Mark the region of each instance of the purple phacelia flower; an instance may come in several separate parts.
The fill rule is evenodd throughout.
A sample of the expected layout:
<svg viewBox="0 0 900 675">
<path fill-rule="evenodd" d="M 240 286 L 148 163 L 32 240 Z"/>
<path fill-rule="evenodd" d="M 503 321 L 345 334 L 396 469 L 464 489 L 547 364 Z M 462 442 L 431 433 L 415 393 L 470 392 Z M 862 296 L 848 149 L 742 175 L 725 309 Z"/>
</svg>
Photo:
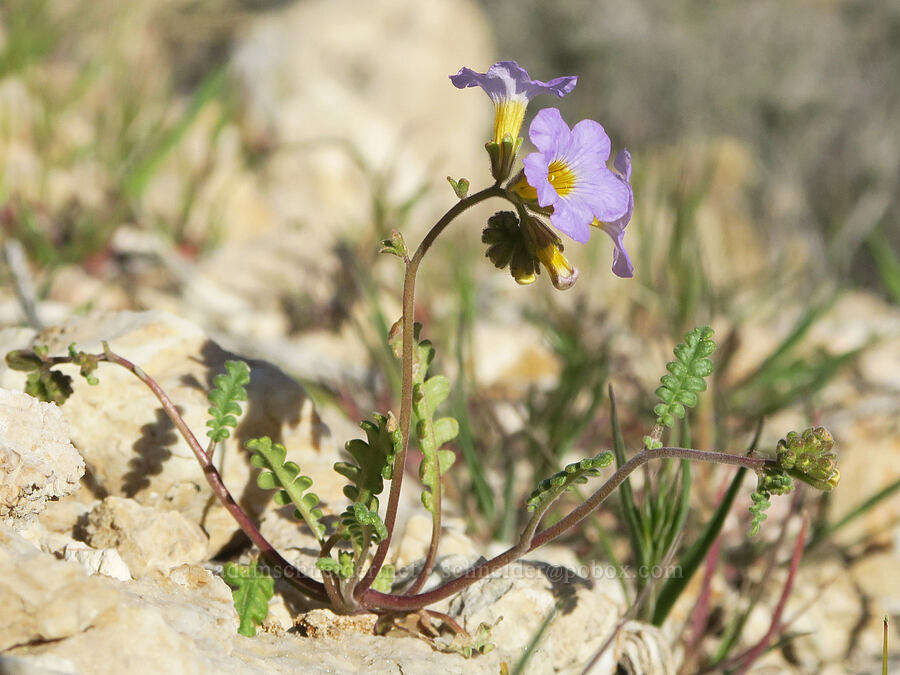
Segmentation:
<svg viewBox="0 0 900 675">
<path fill-rule="evenodd" d="M 611 222 L 605 222 L 595 219 L 591 224 L 605 231 L 613 240 L 615 247 L 612 269 L 613 273 L 620 277 L 627 278 L 633 277 L 634 268 L 623 242 L 626 227 L 630 222 L 634 208 L 633 192 L 630 184 L 631 170 L 631 154 L 624 148 L 617 155 L 614 161 L 614 167 L 620 180 L 628 189 L 628 203 L 626 211 L 622 216 Z"/>
<path fill-rule="evenodd" d="M 514 61 L 501 61 L 492 65 L 486 73 L 478 73 L 467 67 L 461 68 L 457 74 L 449 76 L 452 82 L 457 88 L 479 86 L 485 91 L 495 106 L 494 143 L 501 144 L 507 135 L 514 142 L 518 138 L 528 102 L 539 94 L 554 94 L 560 98 L 572 91 L 578 79 L 574 76 L 559 77 L 547 82 L 530 79 L 527 72 Z"/>
<path fill-rule="evenodd" d="M 563 120 L 558 109 L 548 108 L 540 111 L 530 125 L 529 136 L 538 150 L 524 158 L 524 172 L 528 186 L 534 189 L 534 196 L 541 207 L 552 208 L 551 225 L 580 243 L 586 243 L 590 237 L 590 226 L 595 220 L 601 223 L 614 223 L 625 217 L 629 210 L 631 191 L 628 183 L 605 166 L 610 154 L 610 140 L 600 124 L 592 120 L 583 120 L 570 129 Z M 530 191 L 517 186 L 517 192 L 526 197 Z"/>
</svg>

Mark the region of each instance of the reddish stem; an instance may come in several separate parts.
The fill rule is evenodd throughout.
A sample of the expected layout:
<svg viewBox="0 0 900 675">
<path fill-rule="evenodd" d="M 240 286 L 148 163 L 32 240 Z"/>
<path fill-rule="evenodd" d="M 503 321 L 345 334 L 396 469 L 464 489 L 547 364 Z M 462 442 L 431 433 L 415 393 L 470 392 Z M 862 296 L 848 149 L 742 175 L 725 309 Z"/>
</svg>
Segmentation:
<svg viewBox="0 0 900 675">
<path fill-rule="evenodd" d="M 801 529 L 796 541 L 787 577 L 780 597 L 773 614 L 769 629 L 762 639 L 755 645 L 743 654 L 736 657 L 725 664 L 719 664 L 723 667 L 741 664 L 739 675 L 747 672 L 752 665 L 766 650 L 773 637 L 782 627 L 781 618 L 783 614 L 794 583 L 802 556 L 804 547 L 808 522 L 804 515 L 801 522 Z"/>
<path fill-rule="evenodd" d="M 135 364 L 109 350 L 108 345 L 104 344 L 104 354 L 97 355 L 99 360 L 105 360 L 123 367 L 131 372 L 149 388 L 159 401 L 163 409 L 190 447 L 201 466 L 205 477 L 215 495 L 232 516 L 242 530 L 258 548 L 267 561 L 282 572 L 286 579 L 312 598 L 325 602 L 329 600 L 324 585 L 307 576 L 289 562 L 269 543 L 230 493 L 211 459 L 187 425 L 172 401 L 156 381 Z M 65 362 L 56 357 L 56 362 Z"/>
<path fill-rule="evenodd" d="M 595 509 L 637 468 L 653 459 L 675 458 L 722 463 L 743 466 L 753 469 L 760 469 L 775 460 L 716 452 L 707 452 L 684 448 L 665 447 L 656 449 L 644 449 L 619 468 L 593 495 L 557 523 L 542 530 L 528 540 L 522 539 L 514 546 L 492 559 L 483 562 L 471 568 L 458 577 L 429 592 L 412 595 L 388 595 L 369 589 L 356 596 L 366 607 L 398 611 L 410 611 L 419 609 L 455 594 L 480 579 L 486 577 L 538 547 L 549 542 L 584 519 Z"/>
</svg>

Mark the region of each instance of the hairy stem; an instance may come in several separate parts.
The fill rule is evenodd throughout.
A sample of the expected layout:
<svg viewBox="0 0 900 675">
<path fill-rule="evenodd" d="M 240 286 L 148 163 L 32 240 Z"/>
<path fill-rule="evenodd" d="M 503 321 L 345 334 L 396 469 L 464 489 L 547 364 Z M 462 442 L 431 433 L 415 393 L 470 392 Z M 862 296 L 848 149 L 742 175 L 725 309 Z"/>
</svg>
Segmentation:
<svg viewBox="0 0 900 675">
<path fill-rule="evenodd" d="M 414 346 L 414 313 L 416 276 L 421 261 L 436 239 L 451 222 L 469 208 L 492 197 L 502 197 L 506 194 L 503 188 L 496 184 L 458 202 L 445 213 L 426 235 L 413 256 L 406 264 L 402 298 L 402 360 L 401 403 L 399 425 L 402 436 L 402 447 L 395 457 L 390 491 L 384 521 L 388 535 L 379 545 L 368 570 L 354 591 L 357 598 L 366 593 L 383 565 L 390 545 L 395 524 L 409 440 L 412 408 Z"/>
<path fill-rule="evenodd" d="M 211 459 L 187 425 L 174 404 L 157 382 L 134 363 L 112 352 L 104 341 L 104 353 L 96 355 L 99 361 L 106 361 L 120 366 L 131 372 L 147 386 L 156 397 L 169 418 L 187 442 L 201 466 L 207 481 L 215 495 L 232 516 L 242 530 L 258 548 L 261 553 L 272 566 L 281 570 L 286 579 L 311 598 L 324 602 L 328 601 L 325 586 L 304 574 L 290 563 L 269 543 L 230 493 Z M 71 359 L 67 357 L 53 357 L 54 363 L 70 363 Z"/>
<path fill-rule="evenodd" d="M 729 464 L 759 470 L 775 461 L 769 459 L 675 447 L 665 447 L 656 449 L 644 449 L 619 468 L 593 495 L 557 523 L 538 532 L 526 543 L 527 532 L 538 525 L 533 518 L 517 544 L 494 558 L 476 565 L 458 577 L 429 592 L 412 595 L 395 596 L 379 593 L 370 589 L 357 598 L 367 607 L 400 611 L 418 609 L 448 597 L 509 564 L 528 552 L 552 540 L 584 519 L 594 510 L 636 469 L 654 459 L 673 458 Z"/>
</svg>

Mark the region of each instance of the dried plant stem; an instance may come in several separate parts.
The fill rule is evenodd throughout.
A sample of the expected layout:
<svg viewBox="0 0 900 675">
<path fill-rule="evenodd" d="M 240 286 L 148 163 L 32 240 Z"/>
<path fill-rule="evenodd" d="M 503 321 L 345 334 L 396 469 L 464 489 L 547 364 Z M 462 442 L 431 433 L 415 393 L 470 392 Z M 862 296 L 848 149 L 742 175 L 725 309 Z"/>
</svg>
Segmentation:
<svg viewBox="0 0 900 675">
<path fill-rule="evenodd" d="M 517 544 L 494 558 L 476 565 L 458 577 L 429 592 L 412 595 L 394 596 L 377 592 L 370 589 L 358 595 L 358 599 L 367 607 L 400 611 L 408 611 L 421 608 L 455 594 L 475 582 L 506 566 L 528 552 L 552 540 L 584 519 L 604 501 L 634 470 L 654 459 L 674 458 L 730 464 L 758 470 L 775 461 L 767 459 L 719 452 L 707 452 L 688 448 L 664 447 L 656 449 L 644 449 L 619 468 L 592 496 L 554 525 L 544 529 L 531 536 L 537 525 L 533 517 Z"/>
<path fill-rule="evenodd" d="M 393 476 L 384 521 L 388 535 L 379 545 L 367 572 L 355 589 L 354 594 L 357 598 L 366 593 L 383 565 L 390 545 L 396 518 L 408 446 L 411 421 L 414 354 L 415 349 L 414 338 L 415 292 L 416 277 L 421 261 L 436 239 L 451 222 L 469 208 L 492 197 L 504 197 L 505 191 L 498 185 L 493 185 L 458 202 L 442 216 L 426 235 L 411 259 L 407 261 L 402 298 L 402 356 L 401 401 L 399 425 L 403 440 L 401 450 L 396 455 L 393 467 Z M 440 521 L 436 520 L 438 527 L 433 531 L 429 554 L 433 548 L 436 553 L 440 531 Z M 435 498 L 435 512 L 440 511 L 440 494 Z M 422 569 L 426 576 L 431 573 L 426 567 Z"/>
</svg>

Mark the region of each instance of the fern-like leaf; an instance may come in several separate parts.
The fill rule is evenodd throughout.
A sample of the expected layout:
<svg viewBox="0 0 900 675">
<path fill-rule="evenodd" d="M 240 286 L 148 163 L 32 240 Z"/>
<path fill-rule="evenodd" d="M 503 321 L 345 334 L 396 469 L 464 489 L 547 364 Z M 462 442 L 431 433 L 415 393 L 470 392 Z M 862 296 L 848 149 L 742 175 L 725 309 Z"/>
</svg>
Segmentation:
<svg viewBox="0 0 900 675">
<path fill-rule="evenodd" d="M 712 373 L 713 367 L 712 361 L 707 358 L 715 349 L 715 343 L 710 339 L 713 333 L 712 327 L 707 326 L 696 328 L 686 334 L 683 342 L 678 344 L 674 350 L 675 359 L 666 365 L 668 373 L 661 378 L 661 385 L 655 392 L 661 402 L 654 407 L 654 412 L 657 416 L 657 425 L 671 428 L 676 418 L 684 418 L 687 408 L 696 406 L 699 400 L 698 393 L 705 391 L 707 387 L 705 378 Z"/>
<path fill-rule="evenodd" d="M 767 517 L 766 512 L 771 505 L 770 494 L 765 491 L 756 491 L 750 494 L 752 503 L 749 510 L 753 517 L 752 518 L 749 534 L 751 537 L 758 534 L 761 524 Z"/>
<path fill-rule="evenodd" d="M 450 391 L 450 381 L 445 377 L 440 375 L 427 378 L 427 371 L 435 356 L 435 349 L 430 341 L 420 339 L 421 325 L 417 323 L 413 325 L 416 344 L 414 355 L 412 407 L 418 421 L 415 428 L 418 443 L 423 455 L 419 470 L 420 479 L 423 483 L 422 502 L 426 509 L 434 513 L 435 507 L 433 496 L 442 475 L 451 468 L 457 457 L 451 450 L 441 450 L 441 446 L 454 439 L 459 434 L 459 424 L 453 417 L 446 417 L 435 420 L 434 415 L 438 406 L 448 398 Z M 402 355 L 402 319 L 392 326 L 389 340 L 397 356 Z"/>
<path fill-rule="evenodd" d="M 354 567 L 353 560 L 353 555 L 347 552 L 342 551 L 338 553 L 338 561 L 331 557 L 325 557 L 319 558 L 316 562 L 316 566 L 320 571 L 333 573 L 339 575 L 343 580 L 352 577 Z"/>
<path fill-rule="evenodd" d="M 87 353 L 76 349 L 76 345 L 74 342 L 68 345 L 68 351 L 73 364 L 78 365 L 80 369 L 79 372 L 80 376 L 85 379 L 89 385 L 94 386 L 99 385 L 99 380 L 94 374 L 98 366 L 99 361 L 96 355 Z"/>
<path fill-rule="evenodd" d="M 312 485 L 312 479 L 300 473 L 300 468 L 296 463 L 286 460 L 286 450 L 284 446 L 273 442 L 267 437 L 249 440 L 246 447 L 253 452 L 251 459 L 252 465 L 262 469 L 257 479 L 258 487 L 277 490 L 273 500 L 280 505 L 294 504 L 295 508 L 295 517 L 302 518 L 321 542 L 325 532 L 325 526 L 321 521 L 323 514 L 319 506 L 319 498 L 315 493 L 306 492 Z"/>
<path fill-rule="evenodd" d="M 258 568 L 258 563 L 255 559 L 249 566 L 235 564 L 230 562 L 225 563 L 223 571 L 224 580 L 233 588 L 233 601 L 240 620 L 238 633 L 252 638 L 256 633 L 256 628 L 266 617 L 268 613 L 268 601 L 274 596 L 274 580 Z"/>
<path fill-rule="evenodd" d="M 57 370 L 52 369 L 46 365 L 37 370 L 30 372 L 26 378 L 25 393 L 44 402 L 51 402 L 61 405 L 73 394 L 71 377 Z"/>
<path fill-rule="evenodd" d="M 587 458 L 575 463 L 569 464 L 562 470 L 542 481 L 526 500 L 526 506 L 529 511 L 544 510 L 563 493 L 572 489 L 577 485 L 587 482 L 588 478 L 599 475 L 601 469 L 610 466 L 613 462 L 613 454 L 609 452 L 603 452 L 592 458 Z"/>
<path fill-rule="evenodd" d="M 387 530 L 377 511 L 371 510 L 359 503 L 352 503 L 341 515 L 341 523 L 344 529 L 344 537 L 349 539 L 357 553 L 365 552 L 371 543 L 379 543 L 387 537 Z"/>
<path fill-rule="evenodd" d="M 395 573 L 395 569 L 393 565 L 385 564 L 379 571 L 372 583 L 371 589 L 384 593 L 390 592 L 393 584 Z"/>
<path fill-rule="evenodd" d="M 391 479 L 395 455 L 400 451 L 402 444 L 402 435 L 398 428 L 397 421 L 391 412 L 386 416 L 375 413 L 372 420 L 364 420 L 360 425 L 366 434 L 368 440 L 354 439 L 345 443 L 345 448 L 356 463 L 339 462 L 334 465 L 334 470 L 351 480 L 352 484 L 344 487 L 343 492 L 351 501 L 362 503 L 369 509 L 377 510 L 378 506 L 377 496 L 384 490 L 383 480 Z"/>
<path fill-rule="evenodd" d="M 233 428 L 237 427 L 237 418 L 241 413 L 241 407 L 238 401 L 247 401 L 247 395 L 245 387 L 250 381 L 250 373 L 248 365 L 242 361 L 228 361 L 224 364 L 227 372 L 216 375 L 213 381 L 214 387 L 208 394 L 208 399 L 212 405 L 208 410 L 211 417 L 206 424 L 210 429 L 206 435 L 216 442 L 221 442 L 230 436 L 229 427 Z"/>
</svg>

